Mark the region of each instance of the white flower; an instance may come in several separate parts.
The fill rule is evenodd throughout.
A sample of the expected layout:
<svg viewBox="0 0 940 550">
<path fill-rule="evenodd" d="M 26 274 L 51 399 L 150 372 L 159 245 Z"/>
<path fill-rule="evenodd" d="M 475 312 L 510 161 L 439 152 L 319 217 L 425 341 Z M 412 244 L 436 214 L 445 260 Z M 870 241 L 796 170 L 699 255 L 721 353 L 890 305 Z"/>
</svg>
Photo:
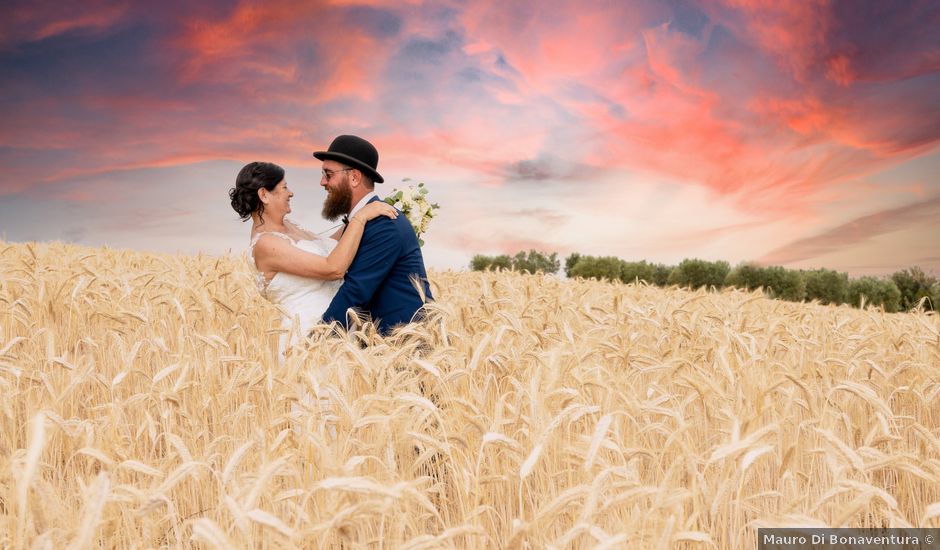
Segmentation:
<svg viewBox="0 0 940 550">
<path fill-rule="evenodd" d="M 438 205 L 430 203 L 427 198 L 428 190 L 422 182 L 416 186 L 410 185 L 401 189 L 394 189 L 385 202 L 398 208 L 406 217 L 412 226 L 421 245 L 423 245 L 422 234 L 426 232 L 430 221 L 434 217 L 434 210 L 438 208 Z"/>
</svg>

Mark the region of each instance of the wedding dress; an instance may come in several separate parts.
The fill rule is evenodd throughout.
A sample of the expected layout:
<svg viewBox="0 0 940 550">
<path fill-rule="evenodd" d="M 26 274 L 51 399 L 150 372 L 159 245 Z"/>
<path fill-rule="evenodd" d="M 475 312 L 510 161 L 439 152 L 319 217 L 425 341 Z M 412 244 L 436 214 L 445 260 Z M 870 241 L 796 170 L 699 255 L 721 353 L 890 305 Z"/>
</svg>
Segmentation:
<svg viewBox="0 0 940 550">
<path fill-rule="evenodd" d="M 278 355 L 283 360 L 288 347 L 297 343 L 318 323 L 342 284 L 342 280 L 330 281 L 315 279 L 278 271 L 269 281 L 257 268 L 254 259 L 253 250 L 260 237 L 267 234 L 274 235 L 287 240 L 294 246 L 304 251 L 327 257 L 337 245 L 337 240 L 320 236 L 307 240 L 295 240 L 281 232 L 262 232 L 255 235 L 249 247 L 249 262 L 255 272 L 255 282 L 260 294 L 278 307 L 281 313 L 281 327 L 286 330 L 279 338 Z M 319 409 L 320 416 L 332 418 L 333 409 L 327 396 L 312 396 L 302 385 L 297 388 L 300 401 L 292 404 L 291 413 L 294 418 L 293 427 L 295 433 L 300 434 L 305 423 L 302 419 L 306 411 Z M 336 438 L 335 426 L 329 425 L 328 430 L 331 437 Z"/>
<path fill-rule="evenodd" d="M 254 246 L 262 235 L 273 235 L 288 240 L 294 246 L 304 251 L 327 257 L 337 245 L 337 241 L 322 236 L 309 240 L 294 240 L 286 234 L 278 232 L 260 232 L 252 239 L 249 251 L 249 262 L 255 270 L 256 285 L 261 295 L 277 306 L 281 313 L 282 326 L 287 332 L 281 335 L 279 343 L 279 352 L 282 357 L 288 346 L 296 343 L 310 332 L 313 327 L 320 322 L 322 315 L 328 308 L 334 296 L 342 284 L 342 280 L 330 281 L 309 278 L 279 271 L 269 280 L 256 268 L 253 253 Z"/>
</svg>

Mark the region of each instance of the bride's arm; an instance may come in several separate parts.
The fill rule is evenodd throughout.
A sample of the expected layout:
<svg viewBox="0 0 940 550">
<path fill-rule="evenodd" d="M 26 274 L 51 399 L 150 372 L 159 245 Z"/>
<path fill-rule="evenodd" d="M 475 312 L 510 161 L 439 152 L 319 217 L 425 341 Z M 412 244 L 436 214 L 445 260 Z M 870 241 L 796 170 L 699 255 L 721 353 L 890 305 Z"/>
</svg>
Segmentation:
<svg viewBox="0 0 940 550">
<path fill-rule="evenodd" d="M 356 253 L 363 234 L 366 222 L 380 215 L 384 215 L 393 219 L 397 216 L 397 211 L 387 204 L 376 201 L 368 205 L 352 218 L 339 242 L 331 253 L 326 257 L 301 250 L 285 240 L 271 236 L 264 236 L 258 240 L 253 252 L 259 272 L 284 272 L 305 277 L 324 280 L 335 280 L 343 278 Z"/>
</svg>

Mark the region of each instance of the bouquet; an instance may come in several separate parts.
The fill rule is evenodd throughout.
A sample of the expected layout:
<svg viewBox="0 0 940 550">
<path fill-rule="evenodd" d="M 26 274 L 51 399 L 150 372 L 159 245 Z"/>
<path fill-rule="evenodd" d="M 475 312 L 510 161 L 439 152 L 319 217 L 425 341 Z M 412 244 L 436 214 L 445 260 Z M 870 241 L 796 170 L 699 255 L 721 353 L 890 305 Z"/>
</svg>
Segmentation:
<svg viewBox="0 0 940 550">
<path fill-rule="evenodd" d="M 393 189 L 392 194 L 386 198 L 385 202 L 399 209 L 407 218 L 411 224 L 418 238 L 419 243 L 422 247 L 425 243 L 421 237 L 426 230 L 430 220 L 434 218 L 434 210 L 438 209 L 440 205 L 430 203 L 427 198 L 428 191 L 422 182 L 416 186 L 410 185 L 402 189 Z M 403 182 L 411 181 L 406 178 Z"/>
</svg>

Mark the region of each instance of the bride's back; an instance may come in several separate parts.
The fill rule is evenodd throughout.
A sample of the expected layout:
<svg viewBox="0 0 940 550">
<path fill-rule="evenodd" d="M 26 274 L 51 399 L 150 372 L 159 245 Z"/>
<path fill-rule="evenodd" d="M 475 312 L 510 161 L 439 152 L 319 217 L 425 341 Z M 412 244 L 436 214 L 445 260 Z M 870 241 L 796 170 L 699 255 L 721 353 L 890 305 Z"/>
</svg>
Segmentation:
<svg viewBox="0 0 940 550">
<path fill-rule="evenodd" d="M 267 299 L 279 307 L 282 313 L 282 326 L 289 328 L 296 318 L 298 323 L 297 328 L 301 334 L 307 334 L 320 320 L 342 283 L 342 280 L 328 281 L 299 276 L 284 272 L 277 272 L 269 281 L 257 268 L 252 252 L 259 239 L 265 235 L 287 239 L 294 246 L 304 251 L 327 257 L 337 244 L 335 240 L 323 237 L 307 240 L 294 240 L 283 233 L 258 233 L 252 240 L 249 252 L 249 262 L 256 273 L 256 284 L 260 293 Z"/>
</svg>

